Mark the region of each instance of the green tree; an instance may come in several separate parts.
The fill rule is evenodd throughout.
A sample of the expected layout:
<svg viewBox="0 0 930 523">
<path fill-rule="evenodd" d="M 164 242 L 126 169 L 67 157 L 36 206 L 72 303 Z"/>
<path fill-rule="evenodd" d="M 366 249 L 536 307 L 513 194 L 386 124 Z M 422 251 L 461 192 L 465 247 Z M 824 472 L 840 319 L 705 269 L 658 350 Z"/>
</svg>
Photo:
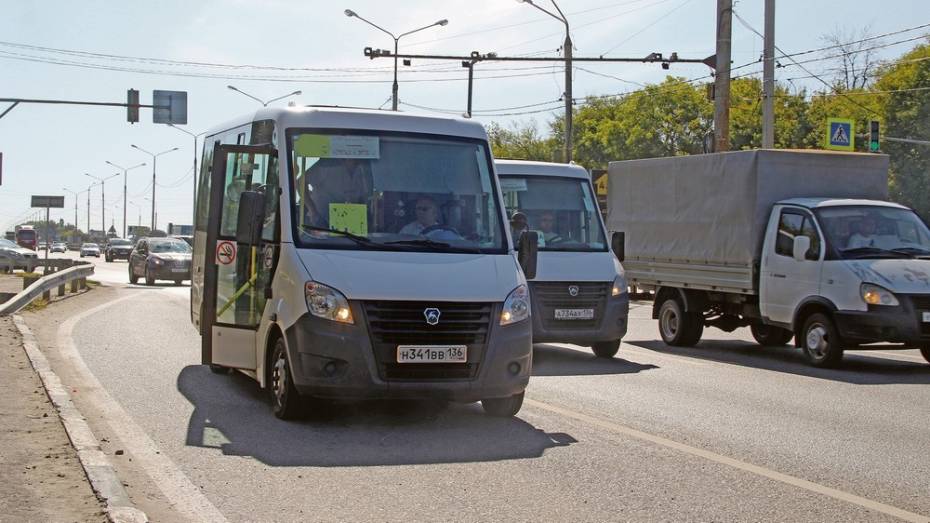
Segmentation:
<svg viewBox="0 0 930 523">
<path fill-rule="evenodd" d="M 757 78 L 740 78 L 731 82 L 730 133 L 731 150 L 742 150 L 760 148 L 762 143 L 762 81 Z M 810 131 L 810 126 L 807 119 L 807 104 L 804 91 L 792 95 L 785 86 L 775 85 L 775 148 L 803 148 L 805 138 Z"/>
<path fill-rule="evenodd" d="M 837 87 L 835 91 L 815 93 L 808 104 L 806 118 L 809 125 L 806 136 L 802 140 L 802 147 L 824 149 L 828 118 L 847 118 L 855 121 L 855 127 L 854 134 L 861 134 L 868 131 L 868 122 L 881 114 L 882 110 L 879 98 L 865 89 L 847 90 Z M 868 152 L 867 139 L 855 138 L 856 151 Z"/>
<path fill-rule="evenodd" d="M 554 161 L 553 152 L 558 147 L 554 142 L 553 138 L 540 136 L 536 122 L 532 120 L 524 124 L 513 123 L 508 129 L 494 122 L 490 123 L 486 128 L 494 157 L 501 158 L 542 161 Z"/>
<path fill-rule="evenodd" d="M 893 137 L 923 140 L 930 140 L 930 51 L 930 44 L 923 44 L 908 52 L 897 61 L 880 69 L 874 88 L 878 102 L 883 111 L 882 134 Z M 916 209 L 926 220 L 930 220 L 930 146 L 884 141 L 881 149 L 891 156 L 891 176 L 890 191 L 893 199 Z"/>
</svg>

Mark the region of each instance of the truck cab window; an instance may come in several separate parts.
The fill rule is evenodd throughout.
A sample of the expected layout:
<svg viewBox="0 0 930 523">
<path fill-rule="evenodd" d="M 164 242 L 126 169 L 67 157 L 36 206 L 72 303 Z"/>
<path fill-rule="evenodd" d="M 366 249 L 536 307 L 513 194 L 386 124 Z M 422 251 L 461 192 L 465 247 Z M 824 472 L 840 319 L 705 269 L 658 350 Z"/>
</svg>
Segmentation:
<svg viewBox="0 0 930 523">
<path fill-rule="evenodd" d="M 810 237 L 810 247 L 805 256 L 807 260 L 818 260 L 820 256 L 820 237 L 811 217 L 803 215 L 797 212 L 787 210 L 782 212 L 779 222 L 775 247 L 776 254 L 788 257 L 793 257 L 793 250 L 794 238 L 799 235 L 804 235 Z"/>
</svg>

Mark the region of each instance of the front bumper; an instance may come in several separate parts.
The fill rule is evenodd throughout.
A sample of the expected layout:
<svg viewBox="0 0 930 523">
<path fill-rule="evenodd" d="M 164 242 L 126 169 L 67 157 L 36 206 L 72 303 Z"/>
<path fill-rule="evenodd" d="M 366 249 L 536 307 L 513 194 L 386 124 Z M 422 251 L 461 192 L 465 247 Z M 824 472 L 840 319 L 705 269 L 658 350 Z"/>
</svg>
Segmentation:
<svg viewBox="0 0 930 523">
<path fill-rule="evenodd" d="M 834 314 L 839 332 L 845 342 L 852 344 L 893 343 L 916 347 L 923 346 L 930 346 L 930 322 L 923 322 L 923 312 L 930 312 L 930 295 L 896 295 L 901 305 L 895 306 L 870 306 L 870 311 L 838 311 Z"/>
<path fill-rule="evenodd" d="M 596 307 L 596 321 L 578 320 L 554 320 L 554 307 L 545 307 L 540 304 L 535 294 L 532 297 L 532 304 L 533 342 L 538 343 L 552 342 L 563 343 L 570 343 L 580 345 L 590 345 L 594 343 L 619 340 L 623 338 L 628 330 L 629 296 L 627 292 L 615 297 L 608 297 Z M 566 301 L 564 307 L 573 308 L 571 301 Z"/>
<path fill-rule="evenodd" d="M 123 259 L 128 260 L 130 257 L 131 251 L 122 251 L 112 250 L 107 253 L 107 256 L 111 259 Z"/>
<path fill-rule="evenodd" d="M 149 273 L 157 280 L 191 280 L 191 268 L 189 264 L 182 267 L 168 264 L 161 265 L 149 264 Z"/>
<path fill-rule="evenodd" d="M 356 324 L 347 325 L 319 318 L 305 312 L 285 333 L 294 382 L 299 393 L 324 398 L 369 399 L 438 399 L 467 402 L 490 398 L 506 397 L 522 392 L 528 384 L 532 365 L 532 335 L 529 321 L 501 327 L 496 320 L 492 322 L 476 376 L 471 378 L 403 379 L 384 379 L 379 369 L 363 308 L 358 302 L 350 302 Z M 496 303 L 492 317 L 498 319 L 500 305 Z M 512 362 L 520 365 L 517 374 L 511 373 Z"/>
</svg>

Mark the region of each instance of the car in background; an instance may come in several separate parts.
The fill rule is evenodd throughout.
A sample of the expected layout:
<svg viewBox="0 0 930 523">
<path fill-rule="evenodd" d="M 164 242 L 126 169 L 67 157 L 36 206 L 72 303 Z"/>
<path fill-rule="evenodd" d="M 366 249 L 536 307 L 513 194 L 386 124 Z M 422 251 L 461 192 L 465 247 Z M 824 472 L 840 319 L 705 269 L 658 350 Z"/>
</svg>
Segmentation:
<svg viewBox="0 0 930 523">
<path fill-rule="evenodd" d="M 193 235 L 171 235 L 170 238 L 174 238 L 179 239 L 184 241 L 189 244 L 187 245 L 193 246 Z"/>
<path fill-rule="evenodd" d="M 0 239 L 0 268 L 8 271 L 17 269 L 21 269 L 28 272 L 33 272 L 38 263 L 38 258 L 36 252 L 31 249 L 21 247 L 13 241 L 5 239 Z"/>
<path fill-rule="evenodd" d="M 80 257 L 90 256 L 99 257 L 100 255 L 100 247 L 95 243 L 83 243 L 80 249 Z"/>
<path fill-rule="evenodd" d="M 107 242 L 104 252 L 104 255 L 106 262 L 111 262 L 116 259 L 124 259 L 128 261 L 133 248 L 133 244 L 130 240 L 121 238 L 110 238 Z"/>
<path fill-rule="evenodd" d="M 183 240 L 172 238 L 142 238 L 136 244 L 132 251 L 129 261 L 129 282 L 133 284 L 137 283 L 140 277 L 144 278 L 146 285 L 154 285 L 156 280 L 173 280 L 178 286 L 185 280 L 191 280 L 192 252 L 191 247 Z"/>
<path fill-rule="evenodd" d="M 67 244 L 63 242 L 54 242 L 50 248 L 50 253 L 54 253 L 58 252 L 65 253 L 67 250 Z"/>
</svg>

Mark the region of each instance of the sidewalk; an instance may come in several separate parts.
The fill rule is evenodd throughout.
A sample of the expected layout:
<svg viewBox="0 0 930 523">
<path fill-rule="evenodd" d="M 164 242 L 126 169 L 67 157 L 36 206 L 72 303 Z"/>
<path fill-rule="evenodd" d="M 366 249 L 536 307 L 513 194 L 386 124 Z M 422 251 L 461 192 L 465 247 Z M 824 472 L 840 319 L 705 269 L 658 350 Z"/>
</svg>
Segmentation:
<svg viewBox="0 0 930 523">
<path fill-rule="evenodd" d="M 58 521 L 99 522 L 107 520 L 103 507 L 94 494 L 57 413 L 46 394 L 41 382 L 31 366 L 23 348 L 21 337 L 10 316 L 0 319 L 0 423 L 0 522 L 15 521 Z M 7 278 L 0 278 L 0 285 L 9 285 Z M 22 289 L 21 278 L 15 278 Z"/>
</svg>

